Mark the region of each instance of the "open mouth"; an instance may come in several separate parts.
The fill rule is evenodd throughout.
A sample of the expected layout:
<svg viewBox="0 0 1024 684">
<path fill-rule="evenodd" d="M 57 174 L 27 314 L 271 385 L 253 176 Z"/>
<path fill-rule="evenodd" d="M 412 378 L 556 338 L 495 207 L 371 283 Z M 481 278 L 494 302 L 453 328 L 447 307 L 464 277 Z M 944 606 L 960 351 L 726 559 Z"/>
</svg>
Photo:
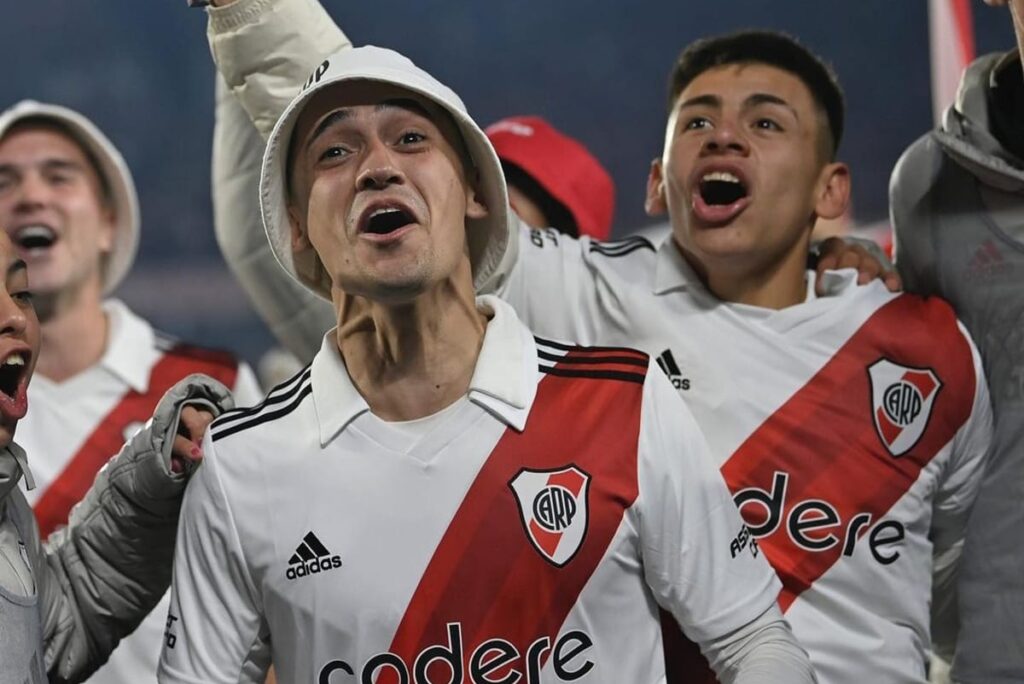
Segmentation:
<svg viewBox="0 0 1024 684">
<path fill-rule="evenodd" d="M 748 192 L 744 183 L 735 175 L 729 172 L 717 171 L 705 174 L 701 179 L 699 185 L 699 194 L 704 203 L 710 206 L 724 206 L 731 205 L 747 196 Z"/>
<path fill-rule="evenodd" d="M 44 224 L 24 226 L 14 231 L 12 237 L 12 241 L 19 247 L 26 250 L 46 249 L 52 246 L 57 240 L 57 234 L 53 229 Z"/>
<path fill-rule="evenodd" d="M 0 364 L 0 394 L 6 399 L 13 401 L 17 400 L 22 388 L 22 383 L 28 368 L 29 355 L 21 351 L 16 351 L 7 355 Z"/>
<path fill-rule="evenodd" d="M 363 219 L 360 233 L 384 236 L 392 233 L 416 221 L 412 214 L 403 208 L 395 206 L 388 206 L 374 209 Z"/>
</svg>

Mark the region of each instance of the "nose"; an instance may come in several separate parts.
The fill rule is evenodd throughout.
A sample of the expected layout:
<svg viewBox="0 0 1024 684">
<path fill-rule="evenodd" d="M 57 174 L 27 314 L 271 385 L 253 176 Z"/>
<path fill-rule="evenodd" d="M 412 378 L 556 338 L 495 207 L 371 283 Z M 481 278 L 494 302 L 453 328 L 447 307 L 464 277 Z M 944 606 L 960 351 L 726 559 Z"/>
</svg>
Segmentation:
<svg viewBox="0 0 1024 684">
<path fill-rule="evenodd" d="M 362 167 L 357 177 L 356 185 L 358 190 L 380 190 L 392 185 L 405 183 L 404 175 L 395 165 L 391 150 L 383 141 L 375 140 L 370 143 L 364 156 Z"/>
<path fill-rule="evenodd" d="M 48 200 L 50 189 L 45 180 L 37 173 L 28 172 L 23 176 L 17 186 L 14 204 L 15 212 L 26 213 L 44 206 Z"/>
<path fill-rule="evenodd" d="M 19 338 L 23 338 L 27 325 L 27 315 L 25 309 L 17 303 L 6 289 L 0 295 L 0 335 L 5 336 L 13 336 Z"/>
<path fill-rule="evenodd" d="M 746 155 L 749 151 L 748 143 L 744 135 L 736 125 L 728 122 L 720 122 L 709 134 L 705 139 L 702 149 L 703 154 L 731 154 Z"/>
</svg>

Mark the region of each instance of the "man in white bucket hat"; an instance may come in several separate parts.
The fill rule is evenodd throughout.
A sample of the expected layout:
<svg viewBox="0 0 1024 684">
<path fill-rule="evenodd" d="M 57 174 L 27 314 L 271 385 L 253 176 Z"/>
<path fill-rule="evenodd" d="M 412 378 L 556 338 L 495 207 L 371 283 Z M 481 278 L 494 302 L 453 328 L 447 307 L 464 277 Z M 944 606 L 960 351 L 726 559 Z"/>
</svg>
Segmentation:
<svg viewBox="0 0 1024 684">
<path fill-rule="evenodd" d="M 743 526 L 695 424 L 670 385 L 643 353 L 624 348 L 585 348 L 533 338 L 506 303 L 474 292 L 496 269 L 511 216 L 501 169 L 492 147 L 455 94 L 396 52 L 367 46 L 332 55 L 318 67 L 276 125 L 264 155 L 260 200 L 268 237 L 284 270 L 332 304 L 338 320 L 309 368 L 273 391 L 261 406 L 227 413 L 212 425 L 203 444 L 204 462 L 187 494 L 179 527 L 168 634 L 160 665 L 161 682 L 261 682 L 271 661 L 281 682 L 474 682 L 521 681 L 658 682 L 666 676 L 659 607 L 700 643 L 725 682 L 813 682 L 808 662 L 774 605 L 779 585 Z"/>
<path fill-rule="evenodd" d="M 84 495 L 106 458 L 150 416 L 161 396 L 176 381 L 192 373 L 206 373 L 235 390 L 238 405 L 254 404 L 261 394 L 250 370 L 230 354 L 180 344 L 157 334 L 149 324 L 116 299 L 107 299 L 130 270 L 138 246 L 140 218 L 136 192 L 128 166 L 108 138 L 83 115 L 61 106 L 24 100 L 0 114 L 0 226 L 9 236 L 19 257 L 26 263 L 40 321 L 42 342 L 35 379 L 29 390 L 30 413 L 21 422 L 18 440 L 32 456 L 37 488 L 25 493 L 34 509 L 43 538 L 67 523 L 69 511 Z M 116 684 L 152 681 L 164 629 L 165 604 L 125 641 L 92 682 Z"/>
</svg>

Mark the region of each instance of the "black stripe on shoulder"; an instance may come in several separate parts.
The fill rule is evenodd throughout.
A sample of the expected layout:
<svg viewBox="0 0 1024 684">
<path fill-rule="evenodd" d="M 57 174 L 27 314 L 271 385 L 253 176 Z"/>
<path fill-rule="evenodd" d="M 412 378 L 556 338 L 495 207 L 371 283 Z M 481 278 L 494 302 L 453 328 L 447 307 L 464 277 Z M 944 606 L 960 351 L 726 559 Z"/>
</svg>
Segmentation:
<svg viewBox="0 0 1024 684">
<path fill-rule="evenodd" d="M 647 368 L 648 364 L 648 358 L 635 355 L 598 355 L 576 356 L 572 357 L 548 353 L 538 348 L 538 357 L 545 360 L 558 363 L 573 364 L 599 365 L 604 364 L 614 365 L 619 364 L 631 365 L 643 368 Z"/>
<path fill-rule="evenodd" d="M 642 235 L 631 235 L 616 240 L 596 241 L 592 241 L 590 245 L 604 248 L 613 249 L 632 245 L 640 243 L 644 243 L 651 245 L 650 241 Z"/>
<path fill-rule="evenodd" d="M 578 352 L 582 353 L 595 352 L 612 352 L 629 355 L 635 357 L 647 358 L 649 356 L 645 352 L 632 348 L 627 347 L 607 346 L 586 346 L 576 345 L 548 340 L 535 335 L 534 338 L 537 344 L 555 349 L 571 352 Z"/>
<path fill-rule="evenodd" d="M 264 423 L 272 421 L 287 415 L 300 406 L 304 399 L 312 393 L 312 383 L 305 384 L 293 401 L 277 409 L 260 414 L 250 420 L 236 423 L 213 432 L 211 439 L 215 442 L 221 439 Z"/>
<path fill-rule="evenodd" d="M 556 376 L 563 377 L 606 380 L 613 380 L 630 382 L 642 385 L 645 381 L 646 375 L 639 373 L 631 373 L 623 371 L 588 370 L 569 369 L 565 368 L 539 365 L 539 370 L 544 373 Z"/>
<path fill-rule="evenodd" d="M 299 392 L 302 386 L 310 376 L 312 367 L 308 366 L 287 380 L 272 388 L 262 402 L 250 407 L 240 408 L 225 412 L 212 424 L 214 428 L 255 416 L 267 408 L 289 400 Z"/>
<path fill-rule="evenodd" d="M 656 251 L 654 244 L 647 239 L 641 236 L 634 236 L 623 240 L 614 242 L 590 242 L 589 252 L 601 254 L 610 257 L 615 257 L 624 256 L 640 249 L 646 249 L 652 251 Z"/>
</svg>

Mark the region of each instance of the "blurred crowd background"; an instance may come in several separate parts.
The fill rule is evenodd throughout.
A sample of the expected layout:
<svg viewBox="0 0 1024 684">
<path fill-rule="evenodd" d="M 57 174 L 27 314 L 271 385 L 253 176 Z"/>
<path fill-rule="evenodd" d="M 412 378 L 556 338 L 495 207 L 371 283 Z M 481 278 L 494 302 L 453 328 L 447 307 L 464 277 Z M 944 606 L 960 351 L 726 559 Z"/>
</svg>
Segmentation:
<svg viewBox="0 0 1024 684">
<path fill-rule="evenodd" d="M 871 226 L 886 221 L 888 176 L 899 154 L 934 122 L 927 0 L 871 0 L 812 2 L 789 0 L 727 0 L 675 2 L 609 0 L 491 3 L 474 0 L 396 0 L 386 3 L 323 2 L 356 44 L 378 44 L 400 49 L 462 94 L 475 118 L 484 124 L 511 114 L 537 113 L 586 144 L 613 174 L 618 190 L 614 236 L 623 236 L 650 223 L 643 213 L 643 190 L 649 161 L 660 152 L 667 74 L 681 47 L 698 37 L 750 26 L 786 30 L 833 63 L 848 97 L 847 131 L 839 155 L 853 168 L 854 202 L 851 223 Z M 205 38 L 206 13 L 186 9 L 185 0 L 78 2 L 35 0 L 10 5 L 0 26 L 0 57 L 3 67 L 0 107 L 27 97 L 66 105 L 85 113 L 107 133 L 124 154 L 139 187 L 143 219 L 141 255 L 117 296 L 169 334 L 234 350 L 254 364 L 272 340 L 223 263 L 213 238 L 209 176 L 213 112 L 213 69 Z M 968 46 L 977 54 L 1010 48 L 1015 40 L 1005 14 L 972 0 Z"/>
</svg>

